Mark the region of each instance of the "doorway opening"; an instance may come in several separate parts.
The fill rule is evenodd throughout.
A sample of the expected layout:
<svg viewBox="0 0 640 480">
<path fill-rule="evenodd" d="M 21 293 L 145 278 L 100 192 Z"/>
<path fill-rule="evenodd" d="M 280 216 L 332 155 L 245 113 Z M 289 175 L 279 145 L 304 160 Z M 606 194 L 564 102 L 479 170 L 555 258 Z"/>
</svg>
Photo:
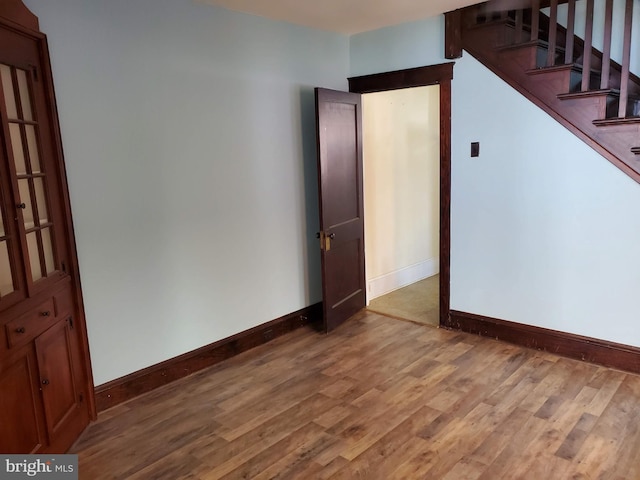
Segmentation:
<svg viewBox="0 0 640 480">
<path fill-rule="evenodd" d="M 438 192 L 439 200 L 437 208 L 439 220 L 438 233 L 438 276 L 429 276 L 423 273 L 427 280 L 438 284 L 438 306 L 439 326 L 453 328 L 450 318 L 450 248 L 451 244 L 450 231 L 451 197 L 451 82 L 453 78 L 453 62 L 441 64 L 349 78 L 349 88 L 351 92 L 363 94 L 409 89 L 415 87 L 438 86 L 438 130 L 439 156 Z M 426 211 L 435 206 L 427 203 L 421 206 L 416 204 L 416 209 Z"/>
<path fill-rule="evenodd" d="M 363 135 L 363 162 L 367 305 L 370 310 L 390 316 L 434 326 L 439 326 L 439 253 L 440 113 L 440 85 L 432 85 L 362 94 Z"/>
</svg>

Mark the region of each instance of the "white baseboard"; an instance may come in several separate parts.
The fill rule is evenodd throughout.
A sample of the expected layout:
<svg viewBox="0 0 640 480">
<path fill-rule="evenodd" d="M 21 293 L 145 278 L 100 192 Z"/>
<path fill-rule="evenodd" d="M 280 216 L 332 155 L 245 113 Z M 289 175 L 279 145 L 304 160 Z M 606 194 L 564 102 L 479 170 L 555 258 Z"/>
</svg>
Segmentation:
<svg viewBox="0 0 640 480">
<path fill-rule="evenodd" d="M 439 258 L 437 257 L 409 266 L 367 281 L 367 304 L 373 299 L 381 296 L 403 287 L 432 276 L 439 273 Z"/>
</svg>

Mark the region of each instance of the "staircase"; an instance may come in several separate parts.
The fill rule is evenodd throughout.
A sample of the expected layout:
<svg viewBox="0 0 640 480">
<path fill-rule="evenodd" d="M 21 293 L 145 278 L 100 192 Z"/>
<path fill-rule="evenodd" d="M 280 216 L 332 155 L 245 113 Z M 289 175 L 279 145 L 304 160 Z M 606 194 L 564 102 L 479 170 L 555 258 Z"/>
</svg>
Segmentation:
<svg viewBox="0 0 640 480">
<path fill-rule="evenodd" d="M 465 50 L 640 184 L 640 78 L 630 71 L 631 53 L 640 55 L 640 49 L 632 49 L 633 42 L 640 45 L 640 39 L 631 39 L 633 7 L 640 8 L 639 0 L 625 0 L 624 28 L 614 30 L 612 20 L 613 0 L 603 0 L 604 18 L 594 18 L 594 0 L 545 1 L 537 0 L 494 0 L 445 14 L 446 33 L 445 48 L 447 58 L 459 58 Z M 602 51 L 593 47 L 594 26 L 605 30 Z M 621 65 L 611 59 L 611 46 L 616 40 L 623 45 Z M 584 25 L 584 32 L 581 37 L 574 33 L 575 25 Z M 586 19 L 576 19 L 576 11 L 586 11 Z M 563 9 L 564 17 L 559 21 L 559 8 Z"/>
</svg>

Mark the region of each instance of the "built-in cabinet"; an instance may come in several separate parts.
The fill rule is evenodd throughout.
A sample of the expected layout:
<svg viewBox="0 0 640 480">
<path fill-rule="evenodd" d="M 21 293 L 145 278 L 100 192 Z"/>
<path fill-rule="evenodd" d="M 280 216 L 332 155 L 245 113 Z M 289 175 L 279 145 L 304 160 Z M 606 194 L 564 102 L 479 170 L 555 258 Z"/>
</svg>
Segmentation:
<svg viewBox="0 0 640 480">
<path fill-rule="evenodd" d="M 95 415 L 87 338 L 64 167 L 46 39 L 38 29 L 37 20 L 19 0 L 1 0 L 0 5 L 0 426 L 0 453 L 65 452 Z"/>
</svg>

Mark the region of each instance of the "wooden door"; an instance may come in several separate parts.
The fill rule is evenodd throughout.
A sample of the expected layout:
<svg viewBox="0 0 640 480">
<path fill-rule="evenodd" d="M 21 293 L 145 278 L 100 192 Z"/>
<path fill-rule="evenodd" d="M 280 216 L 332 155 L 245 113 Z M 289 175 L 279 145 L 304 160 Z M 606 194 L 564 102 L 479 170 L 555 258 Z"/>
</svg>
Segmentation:
<svg viewBox="0 0 640 480">
<path fill-rule="evenodd" d="M 324 329 L 331 331 L 365 306 L 364 220 L 363 215 L 363 177 L 361 96 L 356 94 L 316 88 L 316 114 L 320 211 L 320 240 L 322 267 L 323 311 Z"/>
</svg>

